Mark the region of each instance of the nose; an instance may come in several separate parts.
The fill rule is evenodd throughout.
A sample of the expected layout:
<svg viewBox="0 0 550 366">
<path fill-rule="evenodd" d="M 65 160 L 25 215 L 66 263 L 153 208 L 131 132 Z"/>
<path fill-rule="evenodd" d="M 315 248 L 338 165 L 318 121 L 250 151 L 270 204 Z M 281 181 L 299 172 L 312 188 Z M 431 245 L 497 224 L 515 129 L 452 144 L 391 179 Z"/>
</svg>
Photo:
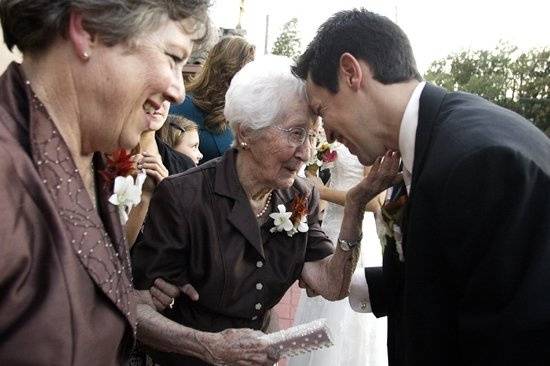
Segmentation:
<svg viewBox="0 0 550 366">
<path fill-rule="evenodd" d="M 173 72 L 173 74 L 171 78 L 170 85 L 164 94 L 164 98 L 170 102 L 170 103 L 177 104 L 181 103 L 185 97 L 185 87 L 183 79 L 183 74 L 181 68 L 176 68 Z"/>
<path fill-rule="evenodd" d="M 305 140 L 306 141 L 297 147 L 296 152 L 296 157 L 305 163 L 309 161 L 311 149 L 312 149 L 312 145 L 309 138 L 307 136 Z"/>
</svg>

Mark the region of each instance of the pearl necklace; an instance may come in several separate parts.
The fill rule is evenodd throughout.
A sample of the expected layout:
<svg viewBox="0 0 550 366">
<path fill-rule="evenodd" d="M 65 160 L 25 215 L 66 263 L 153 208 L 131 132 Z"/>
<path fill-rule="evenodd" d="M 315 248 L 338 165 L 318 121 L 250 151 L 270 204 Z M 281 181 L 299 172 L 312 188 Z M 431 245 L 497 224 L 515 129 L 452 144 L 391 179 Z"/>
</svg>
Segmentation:
<svg viewBox="0 0 550 366">
<path fill-rule="evenodd" d="M 270 192 L 267 199 L 265 204 L 263 208 L 260 212 L 255 215 L 257 219 L 263 216 L 270 204 L 271 199 L 272 195 L 272 192 Z"/>
</svg>

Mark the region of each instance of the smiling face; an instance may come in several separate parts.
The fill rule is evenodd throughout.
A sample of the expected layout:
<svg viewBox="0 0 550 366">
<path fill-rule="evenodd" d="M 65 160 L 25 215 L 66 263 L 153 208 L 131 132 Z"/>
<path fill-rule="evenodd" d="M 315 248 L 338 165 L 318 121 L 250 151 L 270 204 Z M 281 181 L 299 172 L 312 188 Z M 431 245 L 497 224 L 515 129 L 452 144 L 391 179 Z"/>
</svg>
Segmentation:
<svg viewBox="0 0 550 366">
<path fill-rule="evenodd" d="M 77 93 L 80 101 L 79 112 L 84 137 L 94 150 L 109 152 L 119 147 L 130 149 L 136 146 L 143 131 L 156 130 L 161 127 L 169 107 L 169 102 L 178 103 L 184 98 L 185 92 L 182 76 L 182 68 L 192 49 L 193 43 L 192 36 L 186 32 L 180 23 L 166 19 L 156 31 L 136 38 L 129 44 L 120 44 L 110 47 L 96 43 L 88 62 L 86 74 L 82 76 Z"/>
<path fill-rule="evenodd" d="M 197 128 L 196 129 L 186 131 L 182 136 L 179 145 L 174 146 L 174 150 L 186 155 L 193 160 L 196 165 L 203 157 L 203 156 L 199 149 L 199 137 Z"/>
<path fill-rule="evenodd" d="M 289 109 L 281 122 L 252 133 L 251 137 L 247 143 L 249 147 L 248 150 L 253 161 L 254 168 L 252 172 L 257 182 L 272 189 L 288 188 L 293 184 L 296 177 L 303 164 L 308 161 L 312 147 L 310 138 L 306 137 L 302 144 L 293 143 L 288 129 L 303 128 L 307 132 L 314 135 L 316 127 L 315 123 L 316 119 L 310 111 L 306 103 L 297 103 L 294 107 Z"/>
<path fill-rule="evenodd" d="M 368 166 L 372 165 L 378 156 L 383 155 L 386 149 L 382 140 L 379 136 L 380 126 L 369 98 L 361 91 L 354 91 L 345 83 L 340 80 L 338 93 L 333 94 L 326 89 L 315 84 L 309 77 L 306 83 L 306 88 L 310 107 L 312 111 L 323 119 L 323 124 L 328 141 L 337 140 L 345 145 L 353 155 L 356 155 L 362 164 Z"/>
</svg>

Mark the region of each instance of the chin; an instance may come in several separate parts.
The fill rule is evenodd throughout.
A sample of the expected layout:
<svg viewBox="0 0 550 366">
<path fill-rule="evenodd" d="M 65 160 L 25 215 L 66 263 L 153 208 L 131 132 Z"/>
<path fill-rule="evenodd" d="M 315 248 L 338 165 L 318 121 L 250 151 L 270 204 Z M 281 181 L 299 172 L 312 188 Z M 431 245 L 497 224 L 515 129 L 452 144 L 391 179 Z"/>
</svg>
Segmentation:
<svg viewBox="0 0 550 366">
<path fill-rule="evenodd" d="M 131 150 L 135 148 L 139 143 L 141 135 L 137 135 L 135 136 L 122 136 L 119 140 L 119 144 L 118 148 L 122 148 L 126 150 Z"/>
</svg>

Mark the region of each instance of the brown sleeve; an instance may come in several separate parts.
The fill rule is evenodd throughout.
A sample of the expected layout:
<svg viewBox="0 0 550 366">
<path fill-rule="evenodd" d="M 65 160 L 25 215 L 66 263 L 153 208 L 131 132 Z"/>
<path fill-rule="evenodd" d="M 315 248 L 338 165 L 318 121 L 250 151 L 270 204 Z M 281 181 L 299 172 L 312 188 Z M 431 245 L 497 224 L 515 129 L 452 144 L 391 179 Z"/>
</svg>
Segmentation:
<svg viewBox="0 0 550 366">
<path fill-rule="evenodd" d="M 134 245 L 132 252 L 132 264 L 135 289 L 149 289 L 155 279 L 160 277 L 176 285 L 182 285 L 187 283 L 187 263 L 189 256 L 189 225 L 184 213 L 183 206 L 180 201 L 181 193 L 178 195 L 169 179 L 164 179 L 156 189 L 151 200 L 147 219 L 144 226 L 143 239 Z"/>
</svg>

